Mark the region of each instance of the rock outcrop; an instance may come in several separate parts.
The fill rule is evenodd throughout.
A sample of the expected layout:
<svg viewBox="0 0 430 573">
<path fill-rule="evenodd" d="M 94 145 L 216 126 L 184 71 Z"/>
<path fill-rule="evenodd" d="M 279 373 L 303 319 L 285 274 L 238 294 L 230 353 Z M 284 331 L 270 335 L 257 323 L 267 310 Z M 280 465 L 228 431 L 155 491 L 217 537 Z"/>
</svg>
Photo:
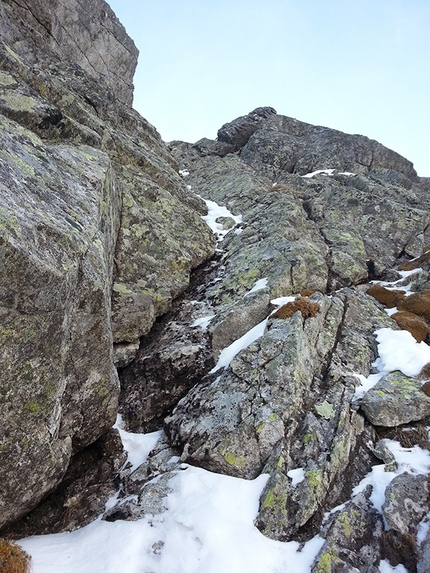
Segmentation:
<svg viewBox="0 0 430 573">
<path fill-rule="evenodd" d="M 427 475 L 400 472 L 388 438 L 430 449 L 426 427 L 430 413 L 427 364 L 416 377 L 398 371 L 381 373 L 379 382 L 363 396 L 357 390 L 363 378 L 376 373 L 378 349 L 375 330 L 408 328 L 424 346 L 428 342 L 430 211 L 430 182 L 417 176 L 410 161 L 370 139 L 300 122 L 263 107 L 220 127 L 217 142 L 205 138 L 194 144 L 173 141 L 168 148 L 154 129 L 130 107 L 137 50 L 104 0 L 46 4 L 0 0 L 0 318 L 1 358 L 0 527 L 11 535 L 74 529 L 102 513 L 107 496 L 120 486 L 119 502 L 104 513 L 104 520 L 132 519 L 163 512 L 170 481 L 184 462 L 245 479 L 269 473 L 255 523 L 265 535 L 278 540 L 306 541 L 319 531 L 325 541 L 311 571 L 355 571 L 376 573 L 381 559 L 422 571 L 429 559 L 428 538 L 416 549 L 419 522 L 429 512 Z M 130 471 L 113 425 L 118 409 L 128 430 L 139 431 L 163 427 L 166 432 L 144 465 Z M 371 486 L 362 481 L 382 461 L 392 480 L 383 503 L 377 505 Z M 219 243 L 203 218 L 217 226 Z M 372 281 L 398 281 L 394 285 L 367 285 Z M 392 319 L 384 306 L 400 310 Z M 399 275 L 398 266 L 412 273 L 410 277 Z"/>
<path fill-rule="evenodd" d="M 2 361 L 1 401 L 0 526 L 30 510 L 61 481 L 72 455 L 108 431 L 116 418 L 119 387 L 113 352 L 113 342 L 120 344 L 121 359 L 127 361 L 140 336 L 148 332 L 157 316 L 169 308 L 174 297 L 188 285 L 190 270 L 212 255 L 215 241 L 198 212 L 206 207 L 195 196 L 191 197 L 177 172 L 176 164 L 155 130 L 129 106 L 132 98 L 131 81 L 138 53 L 106 2 L 54 4 L 4 2 L 0 3 L 2 41 L 0 45 L 0 192 L 0 255 L 2 263 L 0 278 L 1 347 Z"/>
<path fill-rule="evenodd" d="M 0 10 L 0 35 L 7 45 L 16 47 L 18 53 L 25 54 L 26 59 L 33 64 L 38 65 L 40 51 L 57 55 L 61 60 L 75 63 L 86 72 L 96 79 L 102 78 L 112 93 L 125 104 L 131 104 L 133 97 L 133 79 L 138 57 L 138 50 L 107 3 L 99 0 L 65 2 L 61 0 L 56 0 L 48 6 L 42 0 L 17 2 L 13 0 L 3 0 Z"/>
<path fill-rule="evenodd" d="M 380 327 L 399 328 L 378 302 L 364 292 L 368 281 L 401 279 L 395 268 L 403 260 L 421 255 L 428 240 L 429 207 L 426 181 L 417 178 L 410 163 L 368 139 L 310 126 L 302 145 L 311 147 L 322 164 L 306 164 L 301 176 L 279 167 L 291 152 L 274 146 L 267 152 L 264 137 L 278 137 L 273 126 L 295 125 L 295 121 L 275 115 L 272 109 L 262 108 L 221 128 L 218 141 L 202 140 L 193 145 L 173 141 L 171 148 L 192 190 L 241 216 L 241 223 L 223 219 L 230 229 L 220 245 L 219 259 L 195 276 L 191 288 L 175 305 L 174 312 L 159 323 L 156 330 L 143 343 L 134 362 L 119 373 L 122 381 L 121 412 L 134 432 L 157 425 L 164 416 L 168 441 L 183 454 L 181 460 L 229 475 L 252 478 L 265 471 L 271 476 L 263 493 L 257 525 L 266 535 L 280 540 L 306 539 L 320 528 L 322 512 L 349 499 L 352 490 L 376 462 L 377 434 L 373 425 L 392 427 L 427 418 L 427 398 L 417 381 L 395 372 L 382 379 L 397 383 L 396 402 L 389 410 L 378 385 L 366 395 L 362 411 L 354 397 L 360 374 L 367 376 L 378 353 L 372 333 Z M 370 491 L 364 499 L 355 498 L 324 533 L 326 543 L 313 570 L 326 572 L 328 564 L 375 573 L 380 558 L 394 555 L 387 548 L 401 542 L 383 534 L 382 518 L 369 501 Z M 226 368 L 216 366 L 223 350 L 253 328 L 260 328 L 260 336 L 234 357 Z M 374 286 L 371 294 L 392 308 L 405 298 L 405 291 Z M 370 160 L 364 169 L 352 158 L 360 146 L 361 152 L 376 156 L 374 169 Z M 294 295 L 296 300 L 273 314 L 272 298 Z M 332 137 L 335 151 L 321 155 L 319 133 L 326 143 Z M 425 289 L 426 270 L 415 276 L 417 289 Z M 372 418 L 367 403 L 375 395 L 377 417 Z M 306 170 L 319 167 L 324 170 L 306 177 Z M 303 478 L 297 483 L 290 477 L 298 471 Z M 340 527 L 345 534 L 336 542 Z M 408 390 L 397 388 L 402 380 Z M 426 321 L 424 312 L 415 319 Z M 394 460 L 385 454 L 388 465 Z"/>
</svg>

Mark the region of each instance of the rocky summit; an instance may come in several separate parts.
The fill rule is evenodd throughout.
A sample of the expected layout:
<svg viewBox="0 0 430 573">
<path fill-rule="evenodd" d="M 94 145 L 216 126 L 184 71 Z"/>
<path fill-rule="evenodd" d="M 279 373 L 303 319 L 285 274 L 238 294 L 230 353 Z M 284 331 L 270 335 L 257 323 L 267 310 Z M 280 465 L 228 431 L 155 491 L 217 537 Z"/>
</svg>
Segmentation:
<svg viewBox="0 0 430 573">
<path fill-rule="evenodd" d="M 103 514 L 103 520 L 133 520 L 163 511 L 170 480 L 185 463 L 246 480 L 268 473 L 255 525 L 270 539 L 304 543 L 319 533 L 325 541 L 311 568 L 313 573 L 345 572 L 378 573 L 381 560 L 403 565 L 409 573 L 430 571 L 430 537 L 423 524 L 429 511 L 428 471 L 405 471 L 391 447 L 430 449 L 427 429 L 430 425 L 430 359 L 413 358 L 408 367 L 385 356 L 386 338 L 394 335 L 426 356 L 430 318 L 430 179 L 418 177 L 411 162 L 376 141 L 299 121 L 263 106 L 220 127 L 217 139 L 165 144 L 156 131 L 131 105 L 137 48 L 104 0 L 53 2 L 0 0 L 0 347 L 2 366 L 0 374 L 0 535 L 15 537 L 77 529 Z M 131 468 L 114 424 L 119 412 L 128 431 L 143 432 L 163 428 L 165 432 L 143 466 Z M 376 503 L 374 486 L 364 480 L 377 467 L 390 476 L 383 503 Z M 118 502 L 105 511 L 106 499 L 119 490 Z"/>
</svg>

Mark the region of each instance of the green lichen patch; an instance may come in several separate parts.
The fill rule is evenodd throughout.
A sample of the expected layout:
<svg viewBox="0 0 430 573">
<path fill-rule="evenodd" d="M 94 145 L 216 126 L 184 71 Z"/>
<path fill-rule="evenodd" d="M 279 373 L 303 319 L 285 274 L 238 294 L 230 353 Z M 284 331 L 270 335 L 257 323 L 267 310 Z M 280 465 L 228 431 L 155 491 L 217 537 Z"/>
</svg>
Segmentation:
<svg viewBox="0 0 430 573">
<path fill-rule="evenodd" d="M 6 73 L 2 71 L 0 71 L 0 86 L 9 86 L 17 84 L 16 80 L 9 74 Z"/>
<path fill-rule="evenodd" d="M 239 468 L 243 468 L 245 467 L 247 463 L 247 459 L 243 456 L 239 455 L 238 456 L 233 453 L 234 452 L 229 451 L 226 451 L 222 452 L 223 457 L 227 463 L 231 466 Z"/>
<path fill-rule="evenodd" d="M 331 573 L 335 564 L 340 562 L 340 560 L 333 549 L 331 548 L 325 552 L 323 552 L 319 559 L 317 566 L 313 569 L 314 573 Z"/>
<path fill-rule="evenodd" d="M 132 293 L 131 289 L 126 286 L 125 284 L 119 283 L 114 283 L 113 287 L 113 291 L 117 293 L 121 296 L 123 296 L 128 295 Z"/>
<path fill-rule="evenodd" d="M 342 527 L 343 532 L 346 537 L 348 538 L 352 535 L 353 529 L 352 524 L 351 526 L 350 520 L 348 514 L 345 512 L 340 515 L 338 519 Z"/>
<path fill-rule="evenodd" d="M 320 404 L 315 406 L 315 408 L 319 415 L 324 418 L 328 420 L 333 418 L 335 414 L 335 410 L 332 404 L 331 404 L 325 400 L 325 401 Z"/>
<path fill-rule="evenodd" d="M 272 424 L 279 421 L 280 417 L 276 413 L 272 412 L 268 417 L 266 421 L 267 422 L 261 422 L 256 428 L 256 433 L 259 435 L 267 425 L 268 424 Z M 255 378 L 257 381 L 258 377 L 258 370 L 255 370 Z M 252 379 L 251 375 L 248 379 Z"/>
<path fill-rule="evenodd" d="M 306 472 L 305 473 L 305 477 L 306 477 L 308 481 L 309 487 L 317 491 L 321 490 L 323 486 L 323 474 L 322 470 L 310 470 Z"/>
<path fill-rule="evenodd" d="M 280 491 L 276 486 L 270 489 L 269 489 L 263 501 L 263 508 L 274 510 L 277 514 L 286 516 L 287 512 L 287 501 L 288 497 L 286 491 Z"/>
<path fill-rule="evenodd" d="M 1 99 L 4 103 L 3 104 L 10 110 L 16 112 L 32 112 L 38 105 L 38 103 L 33 97 L 18 93 L 10 91 L 11 92 L 6 92 L 1 95 Z"/>
</svg>

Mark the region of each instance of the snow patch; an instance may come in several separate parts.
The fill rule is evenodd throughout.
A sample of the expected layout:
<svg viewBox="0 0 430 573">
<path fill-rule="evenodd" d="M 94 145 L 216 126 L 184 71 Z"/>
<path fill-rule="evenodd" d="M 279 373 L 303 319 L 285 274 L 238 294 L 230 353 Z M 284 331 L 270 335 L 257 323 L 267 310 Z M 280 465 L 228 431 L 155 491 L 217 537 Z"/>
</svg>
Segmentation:
<svg viewBox="0 0 430 573">
<path fill-rule="evenodd" d="M 397 306 L 393 308 L 388 308 L 384 309 L 387 315 L 390 316 L 391 316 L 397 312 L 398 312 Z"/>
<path fill-rule="evenodd" d="M 281 297 L 274 299 L 271 300 L 271 303 L 279 308 L 280 307 L 288 303 L 288 302 L 292 302 L 296 300 L 296 296 L 288 296 L 284 297 Z"/>
<path fill-rule="evenodd" d="M 228 366 L 233 358 L 242 350 L 246 348 L 263 335 L 268 319 L 266 318 L 242 336 L 227 347 L 222 350 L 219 356 L 217 363 L 210 373 L 213 373 L 224 367 Z"/>
<path fill-rule="evenodd" d="M 208 209 L 208 213 L 206 216 L 202 216 L 202 218 L 208 225 L 216 236 L 218 241 L 222 241 L 225 236 L 231 229 L 225 229 L 224 226 L 216 221 L 217 219 L 222 217 L 229 218 L 233 219 L 236 224 L 242 223 L 242 215 L 234 215 L 224 206 L 219 206 L 216 202 L 204 199 Z"/>
<path fill-rule="evenodd" d="M 122 427 L 122 418 L 118 414 L 116 423 L 114 427 L 119 431 L 124 448 L 128 454 L 127 461 L 132 465 L 131 472 L 145 462 L 150 452 L 155 446 L 158 440 L 164 435 L 162 430 L 146 434 L 138 434 L 125 431 Z"/>
<path fill-rule="evenodd" d="M 398 564 L 398 565 L 394 567 L 386 560 L 381 560 L 379 564 L 379 569 L 380 573 L 408 573 L 407 569 L 401 564 Z"/>
<path fill-rule="evenodd" d="M 209 373 L 213 373 L 224 367 L 228 366 L 233 358 L 242 350 L 246 348 L 263 335 L 267 324 L 268 317 L 261 322 L 244 334 L 244 335 L 222 350 L 219 356 L 218 361 L 214 368 Z M 295 300 L 295 296 L 290 296 L 288 297 L 282 297 L 271 300 L 271 303 L 278 307 Z"/>
<path fill-rule="evenodd" d="M 320 170 L 317 170 L 313 172 L 300 176 L 303 178 L 311 178 L 317 175 L 322 175 L 331 176 L 334 174 L 335 170 L 336 169 L 324 169 Z"/>
<path fill-rule="evenodd" d="M 398 441 L 392 440 L 385 440 L 385 444 L 392 453 L 399 467 L 399 473 L 409 472 L 415 474 L 428 474 L 430 469 L 430 452 L 421 448 L 418 446 L 414 446 L 410 448 L 403 448 Z"/>
<path fill-rule="evenodd" d="M 305 478 L 305 472 L 303 466 L 302 468 L 298 468 L 291 470 L 287 472 L 287 476 L 291 478 L 292 480 L 291 485 L 294 487 L 304 480 Z"/>
<path fill-rule="evenodd" d="M 246 480 L 217 474 L 183 464 L 184 471 L 180 471 L 168 482 L 173 491 L 167 497 L 167 511 L 157 516 L 148 516 L 132 522 L 118 520 L 114 522 L 96 521 L 81 529 L 68 533 L 32 537 L 20 541 L 21 546 L 32 556 L 32 573 L 141 573 L 145 572 L 158 573 L 218 573 L 225 571 L 236 573 L 274 573 L 294 570 L 294 573 L 309 573 L 314 560 L 325 541 L 318 535 L 301 547 L 298 542 L 283 543 L 264 537 L 253 524 L 259 508 L 259 498 L 269 476 L 264 474 L 253 480 Z"/>
<path fill-rule="evenodd" d="M 249 291 L 244 295 L 245 297 L 252 293 L 262 289 L 266 288 L 266 287 L 268 283 L 268 277 L 261 279 L 255 282 L 254 286 L 252 287 L 250 291 Z"/>
<path fill-rule="evenodd" d="M 417 536 L 417 541 L 419 547 L 427 537 L 430 529 L 430 511 L 421 521 L 418 527 Z"/>
<path fill-rule="evenodd" d="M 336 170 L 337 169 L 322 169 L 300 176 L 303 178 L 311 178 L 317 175 L 333 176 L 335 174 Z M 344 172 L 336 172 L 340 175 L 342 175 L 352 177 L 356 176 L 356 174 L 352 172 L 348 172 L 346 171 Z"/>
<path fill-rule="evenodd" d="M 384 372 L 380 372 L 376 374 L 370 374 L 367 378 L 360 374 L 354 374 L 354 376 L 358 378 L 361 382 L 361 383 L 356 389 L 353 397 L 353 401 L 362 399 L 365 393 L 376 385 L 376 384 L 385 374 Z"/>
<path fill-rule="evenodd" d="M 403 279 L 407 278 L 415 274 L 417 274 L 423 270 L 422 268 L 418 268 L 408 271 L 398 271 L 402 278 Z M 414 260 L 416 259 L 412 259 L 412 261 Z"/>
<path fill-rule="evenodd" d="M 215 316 L 216 315 L 209 315 L 202 317 L 195 320 L 190 326 L 191 327 L 199 327 L 203 330 L 206 330 L 208 326 L 212 320 Z"/>
<path fill-rule="evenodd" d="M 378 343 L 378 351 L 379 357 L 374 364 L 380 372 L 388 373 L 399 370 L 407 376 L 417 376 L 425 364 L 430 363 L 430 347 L 424 342 L 418 343 L 412 335 L 407 331 L 403 330 L 395 331 L 388 328 L 382 328 L 375 332 Z"/>
<path fill-rule="evenodd" d="M 385 500 L 385 490 L 394 477 L 405 472 L 416 474 L 428 474 L 430 469 L 430 452 L 417 446 L 410 448 L 403 448 L 400 443 L 394 440 L 385 440 L 386 446 L 392 453 L 399 468 L 395 471 L 386 471 L 386 465 L 384 464 L 373 466 L 371 472 L 366 475 L 363 479 L 353 490 L 352 495 L 354 496 L 363 491 L 368 485 L 372 485 L 372 492 L 370 500 L 375 508 L 382 514 L 381 507 Z"/>
</svg>

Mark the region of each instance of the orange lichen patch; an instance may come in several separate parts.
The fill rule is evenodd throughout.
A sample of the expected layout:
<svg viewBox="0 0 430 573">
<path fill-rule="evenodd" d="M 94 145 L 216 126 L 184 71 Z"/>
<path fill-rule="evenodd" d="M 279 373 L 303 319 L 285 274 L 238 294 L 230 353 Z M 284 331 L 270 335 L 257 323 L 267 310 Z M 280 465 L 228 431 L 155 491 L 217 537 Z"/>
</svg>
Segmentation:
<svg viewBox="0 0 430 573">
<path fill-rule="evenodd" d="M 302 289 L 302 291 L 300 293 L 301 296 L 304 297 L 308 297 L 314 293 L 316 291 L 312 289 Z"/>
<path fill-rule="evenodd" d="M 0 539 L 0 572 L 9 573 L 26 573 L 30 571 L 30 562 L 31 558 L 20 546 L 15 543 Z"/>
<path fill-rule="evenodd" d="M 424 383 L 422 387 L 421 386 L 421 391 L 423 391 L 429 398 L 430 396 L 430 381 L 427 381 L 429 382 Z"/>
<path fill-rule="evenodd" d="M 414 313 L 428 321 L 430 321 L 430 290 L 425 290 L 421 293 L 414 293 L 409 296 L 404 298 L 398 302 L 397 306 L 399 310 L 405 310 Z"/>
<path fill-rule="evenodd" d="M 418 377 L 419 380 L 430 380 L 430 363 L 426 363 L 428 364 L 424 365 L 419 374 Z"/>
<path fill-rule="evenodd" d="M 398 270 L 404 271 L 408 271 L 413 270 L 419 268 L 426 262 L 430 260 L 430 251 L 425 251 L 424 254 L 417 258 L 409 261 L 407 261 L 398 266 Z"/>
<path fill-rule="evenodd" d="M 275 313 L 270 316 L 270 318 L 276 318 L 285 319 L 291 317 L 295 312 L 300 311 L 305 319 L 311 317 L 315 317 L 320 308 L 318 304 L 311 301 L 306 297 L 301 297 L 294 301 L 287 303 L 279 308 Z"/>
<path fill-rule="evenodd" d="M 424 341 L 427 336 L 429 331 L 429 327 L 424 319 L 411 312 L 405 311 L 400 311 L 395 313 L 391 316 L 397 323 L 401 329 L 409 331 L 415 339 L 419 342 Z"/>
<path fill-rule="evenodd" d="M 367 293 L 389 308 L 393 308 L 397 306 L 399 301 L 404 298 L 405 291 L 401 290 L 390 290 L 386 288 L 379 284 L 374 284 L 368 289 Z"/>
</svg>

